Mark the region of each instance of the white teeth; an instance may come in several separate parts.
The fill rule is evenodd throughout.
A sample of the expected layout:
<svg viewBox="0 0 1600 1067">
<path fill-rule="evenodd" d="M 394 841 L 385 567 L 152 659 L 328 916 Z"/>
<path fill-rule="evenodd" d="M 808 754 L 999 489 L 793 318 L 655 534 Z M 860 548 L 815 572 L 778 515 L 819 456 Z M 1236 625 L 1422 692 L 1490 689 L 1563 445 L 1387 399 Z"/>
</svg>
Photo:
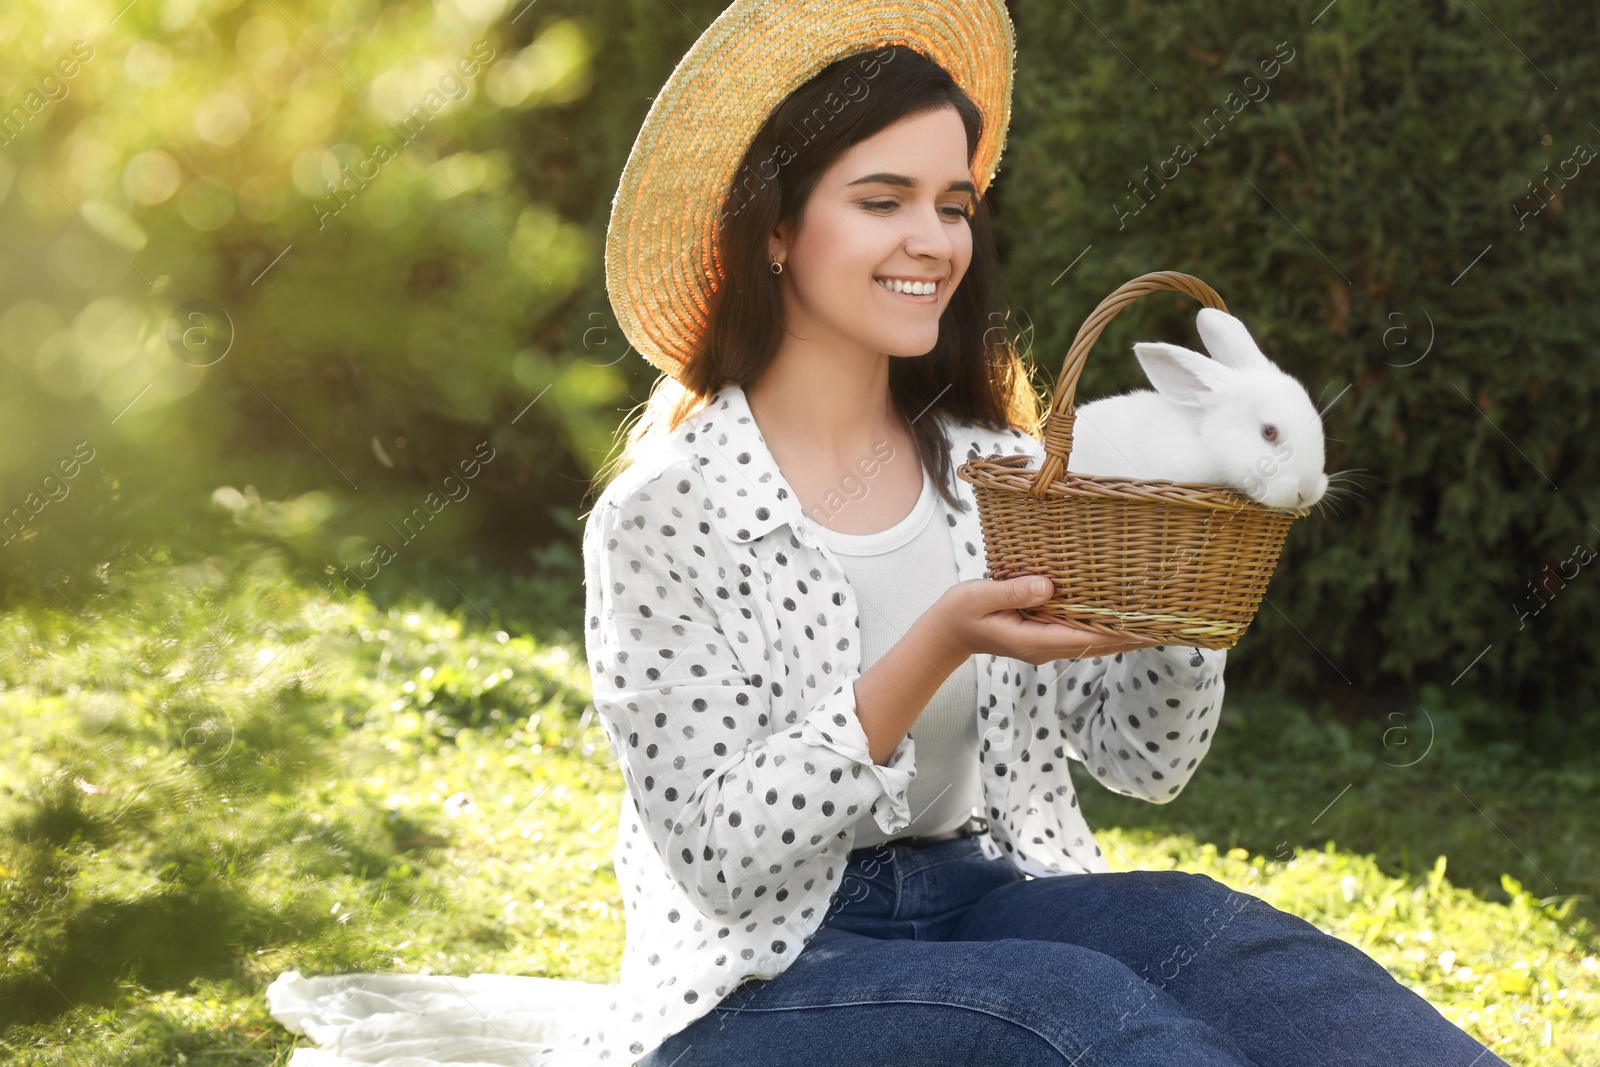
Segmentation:
<svg viewBox="0 0 1600 1067">
<path fill-rule="evenodd" d="M 905 293 L 911 295 L 931 295 L 936 291 L 937 283 L 933 282 L 907 282 L 891 279 L 876 279 L 879 284 L 884 286 L 892 291 Z"/>
</svg>

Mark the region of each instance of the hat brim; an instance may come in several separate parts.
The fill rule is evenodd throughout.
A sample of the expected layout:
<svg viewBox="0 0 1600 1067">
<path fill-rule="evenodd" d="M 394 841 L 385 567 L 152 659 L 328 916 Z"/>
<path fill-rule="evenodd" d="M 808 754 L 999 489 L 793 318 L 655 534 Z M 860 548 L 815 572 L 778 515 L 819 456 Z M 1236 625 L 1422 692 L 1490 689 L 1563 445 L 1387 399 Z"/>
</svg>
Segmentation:
<svg viewBox="0 0 1600 1067">
<path fill-rule="evenodd" d="M 795 90 L 837 59 L 901 43 L 941 65 L 980 109 L 986 121 L 970 169 L 981 196 L 997 170 L 1009 125 L 1015 36 L 1003 0 L 917 0 L 907 3 L 865 4 L 847 0 L 736 0 L 711 24 L 680 61 L 651 106 L 626 162 L 613 203 L 605 244 L 605 288 L 628 342 L 653 364 L 678 379 L 701 345 L 708 323 L 710 299 L 717 281 L 714 250 L 718 214 L 749 144 L 774 109 Z"/>
</svg>

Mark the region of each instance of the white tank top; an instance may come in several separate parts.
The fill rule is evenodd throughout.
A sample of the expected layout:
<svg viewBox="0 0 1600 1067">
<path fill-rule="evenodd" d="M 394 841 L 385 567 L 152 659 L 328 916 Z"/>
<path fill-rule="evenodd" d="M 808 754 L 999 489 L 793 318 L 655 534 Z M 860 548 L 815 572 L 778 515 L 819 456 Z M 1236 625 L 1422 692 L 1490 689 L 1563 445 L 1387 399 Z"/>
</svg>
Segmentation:
<svg viewBox="0 0 1600 1067">
<path fill-rule="evenodd" d="M 909 514 L 886 530 L 868 534 L 845 534 L 821 526 L 819 535 L 838 558 L 860 604 L 861 671 L 866 672 L 959 577 L 949 532 L 950 516 L 930 473 L 924 468 L 922 492 Z M 943 682 L 908 732 L 916 744 L 916 772 L 906 791 L 912 821 L 898 833 L 886 836 L 871 813 L 864 813 L 856 822 L 854 849 L 904 837 L 935 834 L 960 826 L 983 804 L 977 747 L 977 674 L 971 656 Z"/>
</svg>

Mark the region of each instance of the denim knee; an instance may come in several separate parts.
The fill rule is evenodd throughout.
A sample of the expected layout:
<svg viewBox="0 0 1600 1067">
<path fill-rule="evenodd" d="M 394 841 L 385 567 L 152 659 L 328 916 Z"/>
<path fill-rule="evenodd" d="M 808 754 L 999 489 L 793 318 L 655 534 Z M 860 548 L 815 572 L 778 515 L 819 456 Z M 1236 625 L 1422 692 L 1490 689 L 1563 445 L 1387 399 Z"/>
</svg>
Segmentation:
<svg viewBox="0 0 1600 1067">
<path fill-rule="evenodd" d="M 1234 888 L 1205 873 L 1174 870 L 1141 872 L 1161 887 L 1164 901 L 1172 903 L 1185 914 L 1213 913 L 1230 916 L 1249 911 L 1258 914 L 1270 913 L 1281 916 L 1285 914 L 1255 895 Z"/>
</svg>

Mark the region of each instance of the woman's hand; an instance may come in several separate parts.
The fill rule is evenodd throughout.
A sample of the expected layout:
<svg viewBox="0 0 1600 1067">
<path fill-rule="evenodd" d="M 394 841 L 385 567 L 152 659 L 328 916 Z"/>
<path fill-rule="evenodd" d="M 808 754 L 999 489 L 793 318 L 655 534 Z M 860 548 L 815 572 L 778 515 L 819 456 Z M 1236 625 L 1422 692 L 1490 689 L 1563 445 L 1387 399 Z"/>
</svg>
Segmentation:
<svg viewBox="0 0 1600 1067">
<path fill-rule="evenodd" d="M 1157 639 L 1102 635 L 1069 623 L 1046 623 L 1024 618 L 1018 609 L 1040 605 L 1050 598 L 1054 588 L 1047 577 L 1021 576 L 1007 580 L 973 579 L 953 584 L 925 614 L 924 619 L 934 638 L 963 658 L 979 652 L 1015 658 L 1037 666 L 1052 660 L 1089 658 L 1153 647 L 1165 643 Z M 1036 592 L 1033 583 L 1042 583 Z"/>
</svg>

